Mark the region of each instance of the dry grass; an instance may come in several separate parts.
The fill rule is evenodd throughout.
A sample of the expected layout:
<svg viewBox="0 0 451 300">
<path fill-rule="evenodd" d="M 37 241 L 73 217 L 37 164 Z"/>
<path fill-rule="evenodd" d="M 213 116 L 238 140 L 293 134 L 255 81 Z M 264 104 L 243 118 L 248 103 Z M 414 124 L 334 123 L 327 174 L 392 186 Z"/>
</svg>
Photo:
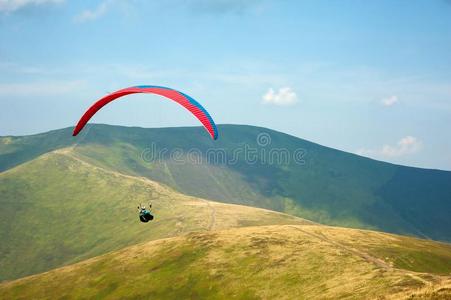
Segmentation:
<svg viewBox="0 0 451 300">
<path fill-rule="evenodd" d="M 366 252 L 365 244 L 368 240 L 374 246 L 396 247 L 397 236 L 367 231 L 312 225 L 275 225 L 267 226 L 247 227 L 189 234 L 179 237 L 164 239 L 134 246 L 85 261 L 81 263 L 0 285 L 0 299 L 47 299 L 51 298 L 74 299 L 143 299 L 361 299 L 446 299 L 449 295 L 450 276 L 416 272 L 377 263 L 385 258 Z M 367 240 L 355 240 L 361 236 L 366 236 Z M 446 250 L 450 245 L 443 244 Z"/>
</svg>

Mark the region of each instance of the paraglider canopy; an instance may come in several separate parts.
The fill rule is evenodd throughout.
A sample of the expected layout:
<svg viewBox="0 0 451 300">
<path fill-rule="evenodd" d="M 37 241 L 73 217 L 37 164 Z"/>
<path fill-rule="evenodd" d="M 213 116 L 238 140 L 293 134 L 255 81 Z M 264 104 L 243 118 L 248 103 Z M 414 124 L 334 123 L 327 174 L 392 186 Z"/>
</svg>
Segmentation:
<svg viewBox="0 0 451 300">
<path fill-rule="evenodd" d="M 136 86 L 122 89 L 107 95 L 95 102 L 83 115 L 76 126 L 73 132 L 73 136 L 76 136 L 83 128 L 95 113 L 107 104 L 119 98 L 130 94 L 141 93 L 147 93 L 160 95 L 172 100 L 183 106 L 195 116 L 199 120 L 210 135 L 212 139 L 216 140 L 218 137 L 218 133 L 216 125 L 207 111 L 195 100 L 186 94 L 170 88 L 159 86 L 144 85 L 142 86 Z"/>
</svg>

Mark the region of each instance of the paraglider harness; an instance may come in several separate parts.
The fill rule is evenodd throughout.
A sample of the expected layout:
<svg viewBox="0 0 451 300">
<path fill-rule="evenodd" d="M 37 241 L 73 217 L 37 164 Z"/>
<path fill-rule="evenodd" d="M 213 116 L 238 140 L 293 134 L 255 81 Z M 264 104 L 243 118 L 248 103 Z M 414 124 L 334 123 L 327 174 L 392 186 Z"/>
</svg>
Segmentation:
<svg viewBox="0 0 451 300">
<path fill-rule="evenodd" d="M 145 206 L 139 205 L 138 208 L 139 214 L 139 218 L 141 222 L 145 222 L 146 223 L 154 219 L 154 217 L 151 212 L 151 208 L 152 206 L 153 205 L 149 204 L 149 209 L 146 209 Z"/>
</svg>

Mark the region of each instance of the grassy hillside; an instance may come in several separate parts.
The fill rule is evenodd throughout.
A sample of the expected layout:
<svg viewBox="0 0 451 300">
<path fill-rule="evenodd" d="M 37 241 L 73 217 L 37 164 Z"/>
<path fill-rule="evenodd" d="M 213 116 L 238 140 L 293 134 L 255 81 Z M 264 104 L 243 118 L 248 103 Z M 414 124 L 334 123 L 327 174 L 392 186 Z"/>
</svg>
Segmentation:
<svg viewBox="0 0 451 300">
<path fill-rule="evenodd" d="M 299 224 L 307 222 L 295 217 L 260 209 L 212 202 L 180 194 L 148 179 L 125 176 L 119 173 L 95 167 L 77 158 L 71 149 L 62 149 L 45 155 L 0 174 L 0 263 L 0 280 L 15 278 L 48 270 L 140 242 L 174 236 L 193 231 L 202 231 L 252 225 L 279 224 Z M 150 224 L 139 223 L 136 205 L 152 201 L 156 219 Z"/>
<path fill-rule="evenodd" d="M 252 227 L 203 233 L 193 233 L 184 236 L 150 242 L 131 247 L 46 273 L 0 284 L 0 299 L 47 299 L 57 297 L 63 299 L 251 299 L 429 299 L 449 299 L 451 295 L 451 245 L 374 232 L 312 225 L 285 225 Z"/>
<path fill-rule="evenodd" d="M 451 241 L 451 172 L 404 167 L 373 160 L 325 147 L 272 130 L 250 126 L 224 125 L 219 126 L 219 139 L 213 142 L 201 127 L 152 129 L 132 128 L 102 125 L 93 125 L 78 138 L 69 137 L 67 129 L 45 135 L 61 137 L 61 147 L 76 142 L 75 152 L 93 164 L 132 175 L 145 177 L 165 184 L 185 194 L 230 203 L 243 204 L 272 209 L 296 215 L 322 223 L 349 227 L 374 229 L 447 241 Z M 7 152 L 8 165 L 17 164 L 14 150 L 22 153 L 20 157 L 33 156 L 36 151 L 30 154 L 18 143 L 14 139 L 5 144 L 5 139 L 0 139 L 0 162 L 5 160 L 1 153 Z M 282 150 L 289 155 L 291 159 L 270 160 L 272 151 Z M 26 145 L 46 143 L 49 138 L 40 140 L 33 137 L 18 138 L 28 141 Z M 296 153 L 302 153 L 303 163 L 297 163 L 293 158 Z M 211 159 L 212 152 L 216 160 Z"/>
<path fill-rule="evenodd" d="M 71 135 L 71 131 L 70 127 L 65 129 L 57 130 L 39 134 L 27 136 L 12 136 L 0 137 L 0 172 L 4 171 L 35 158 L 38 156 L 53 150 L 66 147 L 73 144 L 75 142 Z"/>
</svg>

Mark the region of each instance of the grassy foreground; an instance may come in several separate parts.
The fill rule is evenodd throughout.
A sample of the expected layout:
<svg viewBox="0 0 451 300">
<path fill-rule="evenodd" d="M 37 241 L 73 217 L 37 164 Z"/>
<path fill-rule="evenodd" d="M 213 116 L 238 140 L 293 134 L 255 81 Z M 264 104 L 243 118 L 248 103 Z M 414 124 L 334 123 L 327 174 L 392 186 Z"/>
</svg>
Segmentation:
<svg viewBox="0 0 451 300">
<path fill-rule="evenodd" d="M 45 273 L 0 284 L 0 299 L 219 299 L 376 299 L 395 298 L 418 299 L 448 299 L 451 295 L 451 245 L 413 239 L 375 232 L 313 225 L 278 225 L 270 226 L 249 227 L 202 233 L 191 233 L 184 236 L 148 242 Z M 424 246 L 429 249 L 427 255 L 413 255 L 405 249 L 421 250 Z M 400 255 L 410 264 L 396 260 Z"/>
</svg>

